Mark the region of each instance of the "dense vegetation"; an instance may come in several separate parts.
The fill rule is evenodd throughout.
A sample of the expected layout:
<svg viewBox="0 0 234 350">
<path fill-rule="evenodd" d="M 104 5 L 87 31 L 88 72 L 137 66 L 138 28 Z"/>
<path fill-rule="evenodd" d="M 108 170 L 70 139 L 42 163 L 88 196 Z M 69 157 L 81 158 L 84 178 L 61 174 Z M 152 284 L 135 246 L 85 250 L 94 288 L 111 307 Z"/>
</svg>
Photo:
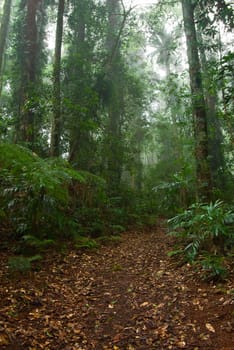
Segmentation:
<svg viewBox="0 0 234 350">
<path fill-rule="evenodd" d="M 22 269 L 35 259 L 39 259 L 44 250 L 53 245 L 56 249 L 65 241 L 71 240 L 78 247 L 95 247 L 104 240 L 115 240 L 128 225 L 150 225 L 159 217 L 173 218 L 169 220 L 174 234 L 179 237 L 180 247 L 170 254 L 183 254 L 186 261 L 200 263 L 208 272 L 208 277 L 225 277 L 226 272 L 222 264 L 224 257 L 231 256 L 233 247 L 234 212 L 232 195 L 234 188 L 233 147 L 234 131 L 234 55 L 233 48 L 234 8 L 230 1 L 203 0 L 189 1 L 155 1 L 155 5 L 142 9 L 120 0 L 85 0 L 3 0 L 1 10 L 0 45 L 0 197 L 1 239 L 3 248 L 5 239 L 14 246 L 20 258 L 12 263 L 15 268 Z"/>
</svg>

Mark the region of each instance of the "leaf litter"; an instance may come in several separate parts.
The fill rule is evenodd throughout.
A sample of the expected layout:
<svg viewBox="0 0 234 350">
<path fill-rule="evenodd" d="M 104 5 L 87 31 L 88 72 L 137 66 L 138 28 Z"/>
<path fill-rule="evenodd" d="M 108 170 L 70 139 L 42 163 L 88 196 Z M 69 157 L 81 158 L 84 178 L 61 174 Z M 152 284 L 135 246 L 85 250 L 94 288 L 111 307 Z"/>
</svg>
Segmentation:
<svg viewBox="0 0 234 350">
<path fill-rule="evenodd" d="M 173 238 L 166 235 L 163 227 L 159 225 L 150 230 L 132 231 L 123 234 L 121 242 L 116 246 L 104 246 L 94 252 L 82 252 L 71 249 L 65 256 L 54 252 L 46 257 L 41 264 L 41 270 L 31 272 L 25 275 L 21 274 L 11 277 L 7 272 L 7 253 L 0 253 L 0 272 L 1 276 L 0 293 L 0 348 L 12 350 L 54 350 L 151 350 L 155 349 L 230 350 L 234 348 L 232 337 L 234 309 L 233 304 L 233 276 L 222 286 L 201 281 L 190 265 L 177 266 L 174 260 L 167 255 L 173 244 Z"/>
</svg>

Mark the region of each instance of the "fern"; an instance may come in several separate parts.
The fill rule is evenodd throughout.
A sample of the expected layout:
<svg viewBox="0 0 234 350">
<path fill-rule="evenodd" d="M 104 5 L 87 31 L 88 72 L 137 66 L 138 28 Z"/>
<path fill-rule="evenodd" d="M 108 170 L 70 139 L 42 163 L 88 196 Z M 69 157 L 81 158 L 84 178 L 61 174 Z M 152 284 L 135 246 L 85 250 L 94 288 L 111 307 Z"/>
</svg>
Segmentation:
<svg viewBox="0 0 234 350">
<path fill-rule="evenodd" d="M 75 247 L 78 249 L 94 249 L 99 247 L 99 245 L 96 240 L 92 239 L 88 237 L 83 237 L 79 236 L 81 237 L 77 237 L 75 241 Z"/>
<path fill-rule="evenodd" d="M 52 239 L 39 239 L 31 235 L 25 235 L 22 237 L 24 242 L 25 243 L 29 246 L 34 247 L 38 250 L 42 251 L 47 248 L 55 244 L 55 241 Z"/>
<path fill-rule="evenodd" d="M 92 178 L 92 183 L 101 181 L 98 177 L 86 175 L 89 173 L 81 173 L 73 169 L 66 160 L 58 159 L 52 159 L 46 160 L 42 159 L 32 152 L 22 146 L 2 143 L 0 146 L 0 202 L 4 212 L 10 221 L 13 229 L 19 237 L 30 235 L 33 231 L 33 236 L 40 240 L 46 239 L 61 234 L 69 235 L 68 229 L 72 230 L 76 229 L 77 225 L 71 214 L 77 205 L 77 198 L 75 198 L 75 191 L 70 190 L 74 183 L 78 183 L 85 186 L 86 192 L 89 186 L 89 178 Z M 36 244 L 40 245 L 38 240 Z"/>
<path fill-rule="evenodd" d="M 40 260 L 43 258 L 39 255 L 35 255 L 31 257 L 26 257 L 22 256 L 14 257 L 9 258 L 8 263 L 8 267 L 10 272 L 26 272 L 31 270 L 32 266 L 32 262 L 35 262 Z"/>
</svg>

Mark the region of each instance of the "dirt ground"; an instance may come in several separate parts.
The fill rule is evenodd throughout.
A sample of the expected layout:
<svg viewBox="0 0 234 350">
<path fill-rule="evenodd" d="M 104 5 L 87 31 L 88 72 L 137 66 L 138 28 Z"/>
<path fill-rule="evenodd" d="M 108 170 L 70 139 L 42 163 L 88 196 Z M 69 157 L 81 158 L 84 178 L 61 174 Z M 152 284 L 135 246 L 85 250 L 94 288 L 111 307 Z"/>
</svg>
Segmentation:
<svg viewBox="0 0 234 350">
<path fill-rule="evenodd" d="M 234 324 L 233 278 L 231 274 L 225 284 L 204 282 L 190 265 L 179 266 L 176 260 L 168 257 L 167 252 L 172 249 L 173 239 L 166 234 L 162 223 L 158 227 L 143 231 L 133 231 L 123 234 L 121 244 L 104 246 L 94 251 L 82 251 L 70 250 L 65 254 L 49 253 L 41 264 L 40 270 L 24 274 L 10 275 L 7 269 L 8 252 L 0 252 L 0 348 L 11 350 L 93 350 L 151 350 L 155 349 L 220 350 L 234 350 L 233 328 Z"/>
</svg>

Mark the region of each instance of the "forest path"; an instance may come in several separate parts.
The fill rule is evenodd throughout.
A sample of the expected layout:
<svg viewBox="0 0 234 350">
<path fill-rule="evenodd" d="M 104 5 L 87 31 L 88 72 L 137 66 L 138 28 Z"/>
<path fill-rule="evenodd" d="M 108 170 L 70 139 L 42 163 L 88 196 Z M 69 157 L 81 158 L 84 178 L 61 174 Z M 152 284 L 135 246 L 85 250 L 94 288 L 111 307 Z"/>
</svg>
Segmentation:
<svg viewBox="0 0 234 350">
<path fill-rule="evenodd" d="M 39 271 L 32 272 L 27 276 L 6 277 L 5 270 L 7 256 L 1 256 L 0 267 L 1 276 L 0 295 L 0 349 L 37 350 L 41 349 L 48 350 L 151 350 L 155 349 L 233 350 L 232 334 L 233 326 L 231 322 L 234 314 L 231 296 L 231 280 L 225 285 L 208 284 L 199 280 L 189 265 L 178 267 L 172 259 L 166 255 L 173 245 L 173 239 L 165 234 L 165 230 L 161 225 L 146 231 L 133 231 L 123 234 L 121 243 L 117 245 L 105 246 L 94 252 L 78 252 L 74 250 L 65 255 L 53 254 L 47 257 Z"/>
</svg>

